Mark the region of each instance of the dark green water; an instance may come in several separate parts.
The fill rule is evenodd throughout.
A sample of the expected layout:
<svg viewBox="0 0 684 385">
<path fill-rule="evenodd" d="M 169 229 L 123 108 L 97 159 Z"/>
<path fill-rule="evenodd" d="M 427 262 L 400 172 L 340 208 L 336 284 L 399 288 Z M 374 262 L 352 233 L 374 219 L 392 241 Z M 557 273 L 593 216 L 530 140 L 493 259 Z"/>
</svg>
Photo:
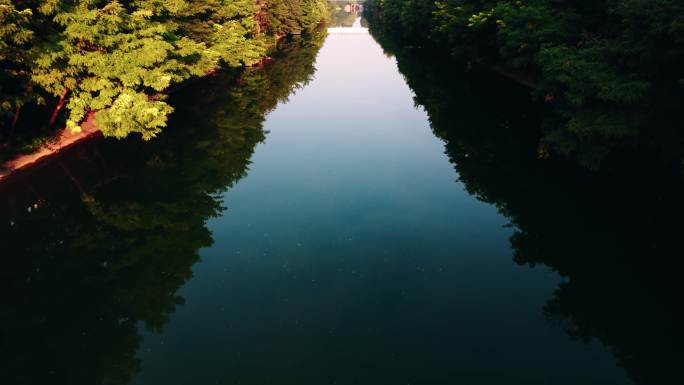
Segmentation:
<svg viewBox="0 0 684 385">
<path fill-rule="evenodd" d="M 420 53 L 397 52 L 399 66 L 366 31 L 332 33 L 324 40 L 294 41 L 265 71 L 251 71 L 237 79 L 227 74 L 192 85 L 174 96 L 178 110 L 167 133 L 152 143 L 93 141 L 2 189 L 3 284 L 2 289 L 2 384 L 571 384 L 652 384 L 676 371 L 676 341 L 681 341 L 668 268 L 680 231 L 680 192 L 651 172 L 634 173 L 640 179 L 608 178 L 535 157 L 535 138 L 540 111 L 528 102 L 527 93 L 501 79 L 456 71 L 449 77 L 441 64 Z"/>
</svg>

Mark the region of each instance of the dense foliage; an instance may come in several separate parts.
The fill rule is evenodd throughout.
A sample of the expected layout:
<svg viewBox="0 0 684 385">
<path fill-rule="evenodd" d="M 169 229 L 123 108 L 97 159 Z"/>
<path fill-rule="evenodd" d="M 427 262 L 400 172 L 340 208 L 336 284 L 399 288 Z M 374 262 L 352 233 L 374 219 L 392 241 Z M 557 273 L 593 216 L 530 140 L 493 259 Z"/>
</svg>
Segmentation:
<svg viewBox="0 0 684 385">
<path fill-rule="evenodd" d="M 167 132 L 154 141 L 144 142 L 134 138 L 86 143 L 42 169 L 28 181 L 14 180 L 15 185 L 4 184 L 0 190 L 0 237 L 3 241 L 3 266 L 0 276 L 3 310 L 0 319 L 0 382 L 15 385 L 46 383 L 83 385 L 108 384 L 128 384 L 142 366 L 137 353 L 141 343 L 140 326 L 152 331 L 161 331 L 170 316 L 184 301 L 177 291 L 192 275 L 192 265 L 199 260 L 199 248 L 211 246 L 213 239 L 205 221 L 224 212 L 222 193 L 246 175 L 254 148 L 266 136 L 262 127 L 265 113 L 310 79 L 314 71 L 313 62 L 324 38 L 318 34 L 307 39 L 281 40 L 276 59 L 260 68 L 251 68 L 236 78 L 233 74 L 225 73 L 199 81 L 172 95 L 170 101 L 178 106 Z M 54 218 L 61 218 L 58 226 L 54 225 Z M 205 103 L 190 103 L 200 98 Z"/>
<path fill-rule="evenodd" d="M 326 4 L 321 0 L 204 0 L 197 1 L 177 0 L 74 0 L 20 1 L 0 0 L 0 121 L 1 135 L 13 132 L 25 104 L 49 104 L 52 112 L 50 123 L 54 123 L 63 107 L 66 112 L 66 127 L 76 132 L 90 111 L 96 111 L 95 121 L 105 135 L 119 138 L 138 132 L 145 140 L 156 136 L 165 125 L 173 109 L 166 100 L 165 90 L 192 77 L 199 77 L 223 68 L 240 68 L 252 65 L 261 60 L 282 36 L 305 33 L 314 29 L 326 16 Z"/>
<path fill-rule="evenodd" d="M 494 77 L 484 68 L 475 68 L 468 72 L 431 50 L 404 47 L 401 40 L 387 35 L 375 34 L 386 52 L 396 57 L 400 71 L 415 94 L 415 103 L 427 110 L 434 133 L 445 142 L 445 150 L 466 190 L 479 199 L 495 206 L 508 218 L 514 231 L 510 239 L 516 263 L 532 267 L 548 267 L 565 278 L 543 308 L 544 315 L 551 321 L 567 329 L 568 334 L 579 342 L 599 341 L 608 347 L 629 376 L 639 385 L 665 383 L 679 374 L 678 352 L 684 337 L 681 330 L 676 271 L 671 268 L 677 261 L 682 248 L 680 243 L 681 217 L 684 213 L 684 183 L 676 169 L 658 167 L 658 161 L 646 154 L 635 154 L 609 170 L 591 171 L 563 158 L 540 160 L 535 153 L 538 137 L 534 129 L 546 113 L 526 97 L 527 91 L 511 81 Z"/>
<path fill-rule="evenodd" d="M 435 46 L 459 59 L 495 68 L 517 78 L 535 86 L 538 97 L 553 105 L 557 113 L 556 119 L 545 124 L 545 134 L 538 149 L 540 157 L 554 151 L 574 156 L 584 164 L 595 167 L 616 147 L 632 147 L 636 145 L 658 149 L 672 158 L 681 161 L 682 135 L 682 119 L 671 119 L 684 100 L 684 3 L 678 0 L 583 0 L 577 1 L 527 0 L 370 0 L 366 8 L 376 27 L 392 31 L 406 44 Z"/>
</svg>

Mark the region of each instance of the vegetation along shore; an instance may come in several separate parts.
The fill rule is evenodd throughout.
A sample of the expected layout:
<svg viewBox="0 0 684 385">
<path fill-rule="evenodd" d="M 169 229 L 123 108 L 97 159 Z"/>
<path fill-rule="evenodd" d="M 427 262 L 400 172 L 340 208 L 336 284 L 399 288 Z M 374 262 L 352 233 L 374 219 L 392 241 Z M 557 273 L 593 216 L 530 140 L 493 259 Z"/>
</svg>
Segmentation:
<svg viewBox="0 0 684 385">
<path fill-rule="evenodd" d="M 263 62 L 277 49 L 277 41 L 283 37 L 311 33 L 327 16 L 326 2 L 319 0 L 243 0 L 227 1 L 215 0 L 160 2 L 151 0 L 131 1 L 20 1 L 0 0 L 0 150 L 2 163 L 15 159 L 4 167 L 17 167 L 17 155 L 46 152 L 64 147 L 63 138 L 84 138 L 82 125 L 87 120 L 106 136 L 120 138 L 135 134 L 146 140 L 157 136 L 165 126 L 174 108 L 167 100 L 169 91 L 193 78 L 197 78 L 222 70 L 238 74 L 245 68 Z M 69 133 L 61 132 L 65 126 Z"/>
<path fill-rule="evenodd" d="M 537 79 L 533 97 L 553 110 L 543 125 L 537 153 L 543 158 L 558 154 L 569 157 L 592 169 L 620 161 L 627 153 L 653 153 L 669 166 L 682 168 L 684 150 L 683 119 L 679 111 L 684 99 L 684 2 L 673 0 L 624 1 L 579 1 L 567 2 L 543 0 L 524 1 L 446 0 L 371 0 L 365 3 L 366 14 L 375 30 L 382 30 L 404 46 L 429 47 L 450 56 L 451 60 L 490 67 L 530 85 L 529 79 Z"/>
</svg>

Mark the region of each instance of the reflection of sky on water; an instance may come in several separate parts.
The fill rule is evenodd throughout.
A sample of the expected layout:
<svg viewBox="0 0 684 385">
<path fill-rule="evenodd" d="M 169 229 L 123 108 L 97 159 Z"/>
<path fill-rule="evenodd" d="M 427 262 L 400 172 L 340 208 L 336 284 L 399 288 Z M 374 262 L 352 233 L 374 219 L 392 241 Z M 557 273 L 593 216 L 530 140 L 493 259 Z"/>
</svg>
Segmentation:
<svg viewBox="0 0 684 385">
<path fill-rule="evenodd" d="M 414 107 L 413 94 L 398 71 L 395 59 L 387 56 L 368 33 L 330 34 L 317 59 L 315 79 L 268 115 L 264 128 L 270 133 L 254 154 L 248 176 L 225 194 L 226 214 L 208 222 L 216 243 L 202 252 L 203 261 L 194 267 L 194 278 L 181 290 L 187 304 L 175 313 L 163 334 L 147 334 L 141 356 L 146 364 L 135 384 L 238 383 L 332 384 L 445 383 L 605 384 L 622 375 L 608 352 L 595 344 L 582 344 L 569 340 L 563 329 L 546 321 L 541 310 L 561 279 L 543 268 L 527 269 L 514 265 L 508 239 L 512 231 L 496 208 L 481 202 L 466 192 L 444 152 L 444 144 L 433 135 L 425 111 Z"/>
</svg>

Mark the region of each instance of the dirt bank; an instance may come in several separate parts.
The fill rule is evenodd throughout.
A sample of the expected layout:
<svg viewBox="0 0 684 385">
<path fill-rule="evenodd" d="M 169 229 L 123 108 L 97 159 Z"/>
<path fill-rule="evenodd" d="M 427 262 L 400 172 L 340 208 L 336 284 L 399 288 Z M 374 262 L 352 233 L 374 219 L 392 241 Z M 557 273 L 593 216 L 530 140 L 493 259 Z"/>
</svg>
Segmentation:
<svg viewBox="0 0 684 385">
<path fill-rule="evenodd" d="M 62 130 L 53 141 L 43 146 L 36 151 L 30 154 L 22 155 L 10 161 L 6 162 L 0 166 L 0 183 L 4 182 L 8 179 L 17 174 L 26 171 L 31 168 L 49 160 L 55 157 L 68 148 L 85 140 L 102 135 L 100 131 L 96 126 L 94 122 L 94 112 L 91 112 L 81 126 L 81 131 L 77 133 L 73 133 L 66 129 Z"/>
</svg>

